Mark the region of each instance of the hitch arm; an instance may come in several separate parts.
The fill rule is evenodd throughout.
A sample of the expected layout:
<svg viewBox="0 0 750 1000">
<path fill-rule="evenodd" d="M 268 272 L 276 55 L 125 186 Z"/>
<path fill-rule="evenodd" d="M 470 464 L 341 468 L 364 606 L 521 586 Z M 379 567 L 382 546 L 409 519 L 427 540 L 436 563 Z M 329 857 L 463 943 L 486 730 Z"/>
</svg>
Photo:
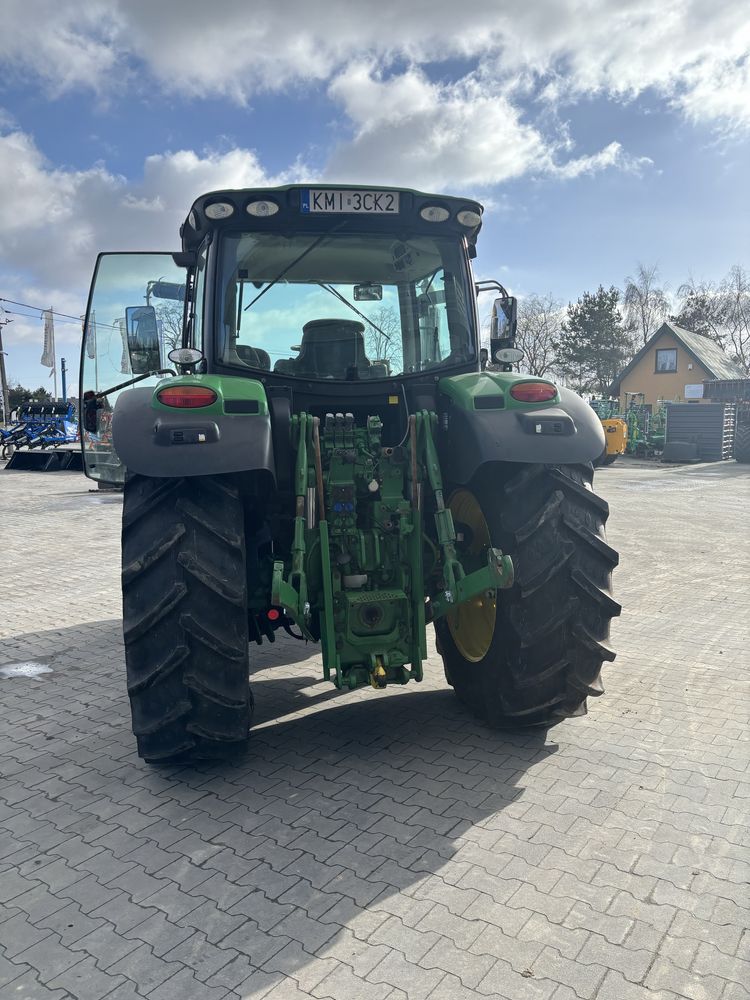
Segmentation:
<svg viewBox="0 0 750 1000">
<path fill-rule="evenodd" d="M 310 637 L 309 627 L 311 610 L 308 598 L 308 589 L 305 568 L 306 545 L 305 532 L 305 500 L 307 492 L 308 468 L 308 436 L 312 436 L 312 416 L 304 412 L 293 419 L 293 426 L 297 432 L 298 438 L 294 480 L 296 497 L 293 540 L 291 549 L 292 563 L 288 581 L 284 577 L 284 564 L 280 561 L 274 562 L 272 581 L 272 603 L 284 607 L 292 620 L 299 626 L 306 637 Z"/>
<path fill-rule="evenodd" d="M 423 436 L 424 458 L 427 475 L 435 500 L 436 511 L 434 516 L 437 536 L 443 555 L 443 571 L 445 586 L 442 599 L 448 604 L 456 603 L 459 583 L 464 576 L 464 570 L 455 549 L 456 535 L 451 510 L 444 505 L 443 486 L 438 455 L 432 434 L 432 427 L 436 420 L 436 416 L 428 411 L 420 411 L 417 417 Z"/>
<path fill-rule="evenodd" d="M 453 602 L 449 602 L 444 595 L 438 595 L 431 599 L 428 608 L 433 621 L 454 610 L 456 606 L 466 602 L 483 593 L 511 587 L 514 581 L 514 572 L 511 558 L 496 548 L 490 548 L 487 553 L 487 565 L 464 576 L 456 582 L 456 589 Z"/>
</svg>

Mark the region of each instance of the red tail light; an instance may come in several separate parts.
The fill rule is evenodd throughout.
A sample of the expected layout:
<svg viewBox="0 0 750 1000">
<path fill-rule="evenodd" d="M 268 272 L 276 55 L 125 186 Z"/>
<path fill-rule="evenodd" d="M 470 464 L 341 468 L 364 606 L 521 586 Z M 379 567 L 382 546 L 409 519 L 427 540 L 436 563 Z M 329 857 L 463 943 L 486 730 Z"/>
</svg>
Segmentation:
<svg viewBox="0 0 750 1000">
<path fill-rule="evenodd" d="M 170 386 L 162 389 L 157 393 L 157 397 L 161 403 L 167 406 L 179 408 L 198 408 L 211 405 L 217 398 L 217 393 L 208 387 L 184 385 L 182 386 Z"/>
<path fill-rule="evenodd" d="M 515 385 L 511 388 L 510 393 L 513 398 L 519 401 L 530 403 L 546 402 L 554 398 L 557 394 L 557 388 L 549 383 L 535 382 L 528 382 Z"/>
</svg>

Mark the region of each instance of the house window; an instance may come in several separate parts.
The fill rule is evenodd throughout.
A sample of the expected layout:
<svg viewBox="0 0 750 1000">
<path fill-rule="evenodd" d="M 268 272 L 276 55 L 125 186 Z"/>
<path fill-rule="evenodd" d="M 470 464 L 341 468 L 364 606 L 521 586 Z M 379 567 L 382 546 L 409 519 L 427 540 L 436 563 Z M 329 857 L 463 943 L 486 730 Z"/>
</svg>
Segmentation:
<svg viewBox="0 0 750 1000">
<path fill-rule="evenodd" d="M 677 372 L 677 349 L 662 349 L 656 351 L 656 364 L 655 371 L 658 373 Z"/>
</svg>

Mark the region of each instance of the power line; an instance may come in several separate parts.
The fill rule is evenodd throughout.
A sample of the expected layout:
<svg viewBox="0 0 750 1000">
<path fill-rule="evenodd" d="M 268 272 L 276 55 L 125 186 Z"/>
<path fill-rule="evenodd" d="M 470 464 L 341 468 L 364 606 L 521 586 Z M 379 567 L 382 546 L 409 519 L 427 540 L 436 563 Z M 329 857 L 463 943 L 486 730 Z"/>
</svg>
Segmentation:
<svg viewBox="0 0 750 1000">
<path fill-rule="evenodd" d="M 37 312 L 42 313 L 49 311 L 52 315 L 61 317 L 81 323 L 81 316 L 74 316 L 70 314 L 66 314 L 47 307 L 36 307 L 32 305 L 13 300 L 0 296 L 0 302 L 7 302 L 11 304 Z M 12 312 L 10 309 L 5 311 Z"/>
<path fill-rule="evenodd" d="M 77 322 L 81 322 L 81 315 L 76 316 L 63 313 L 48 307 L 37 307 L 29 304 L 16 301 L 0 296 L 0 302 L 5 302 L 28 309 L 32 311 L 41 313 L 50 312 L 54 315 L 73 320 Z"/>
<path fill-rule="evenodd" d="M 5 309 L 4 311 L 9 315 L 19 318 L 33 320 L 39 318 L 26 313 L 22 313 L 15 310 Z M 80 318 L 68 318 L 64 317 L 58 319 L 59 322 L 69 324 L 75 323 L 79 328 L 82 326 L 82 322 Z M 53 316 L 59 317 L 60 314 L 53 313 Z M 103 326 L 106 324 L 98 324 Z"/>
<path fill-rule="evenodd" d="M 60 317 L 62 321 L 70 323 L 74 322 L 81 328 L 85 314 L 78 316 L 63 313 L 47 307 L 37 307 L 32 305 L 11 300 L 0 296 L 0 303 L 6 302 L 32 311 L 38 313 L 50 312 L 54 317 Z M 97 328 L 119 330 L 118 326 L 101 322 L 97 320 L 96 323 Z M 34 317 L 12 310 L 6 309 L 5 312 L 23 318 L 33 319 Z"/>
</svg>

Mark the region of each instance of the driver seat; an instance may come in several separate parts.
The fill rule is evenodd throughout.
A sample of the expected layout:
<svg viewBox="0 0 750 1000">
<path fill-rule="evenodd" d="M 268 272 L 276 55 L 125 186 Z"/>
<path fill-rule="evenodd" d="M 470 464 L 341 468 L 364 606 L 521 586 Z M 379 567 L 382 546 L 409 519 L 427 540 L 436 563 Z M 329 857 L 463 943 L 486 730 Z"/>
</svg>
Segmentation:
<svg viewBox="0 0 750 1000">
<path fill-rule="evenodd" d="M 315 377 L 332 377 L 341 380 L 352 377 L 369 377 L 371 365 L 365 354 L 364 326 L 360 321 L 332 318 L 308 321 L 304 326 L 302 342 L 297 358 L 277 361 L 274 371 L 297 375 L 309 375 Z"/>
</svg>

